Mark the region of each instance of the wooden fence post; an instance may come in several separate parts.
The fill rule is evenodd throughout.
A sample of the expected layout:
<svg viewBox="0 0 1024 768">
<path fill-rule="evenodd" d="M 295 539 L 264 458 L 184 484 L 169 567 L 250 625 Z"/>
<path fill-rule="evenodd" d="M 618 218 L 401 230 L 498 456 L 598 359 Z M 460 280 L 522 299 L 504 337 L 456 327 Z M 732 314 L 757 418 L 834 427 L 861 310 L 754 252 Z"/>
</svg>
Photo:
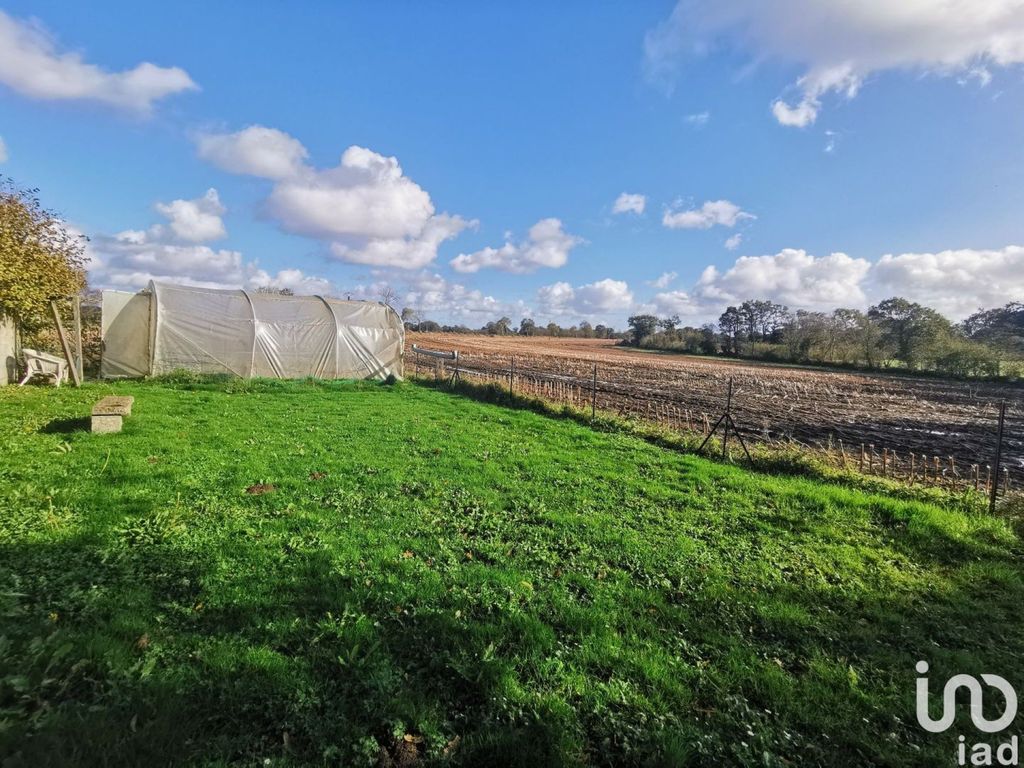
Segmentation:
<svg viewBox="0 0 1024 768">
<path fill-rule="evenodd" d="M 50 305 L 59 338 L 64 355 L 68 363 L 73 383 L 75 387 L 81 386 L 81 382 L 68 339 L 64 330 L 56 300 L 51 300 Z"/>
<path fill-rule="evenodd" d="M 593 366 L 593 371 L 591 399 L 591 421 L 594 421 L 596 416 L 596 398 L 597 376 L 597 366 L 595 362 Z"/>
<path fill-rule="evenodd" d="M 994 462 L 994 474 L 990 492 L 989 509 L 990 513 L 995 512 L 996 501 L 998 492 L 1002 445 L 1003 440 L 1006 408 L 1006 402 L 1005 399 L 1000 402 L 996 443 Z"/>
</svg>

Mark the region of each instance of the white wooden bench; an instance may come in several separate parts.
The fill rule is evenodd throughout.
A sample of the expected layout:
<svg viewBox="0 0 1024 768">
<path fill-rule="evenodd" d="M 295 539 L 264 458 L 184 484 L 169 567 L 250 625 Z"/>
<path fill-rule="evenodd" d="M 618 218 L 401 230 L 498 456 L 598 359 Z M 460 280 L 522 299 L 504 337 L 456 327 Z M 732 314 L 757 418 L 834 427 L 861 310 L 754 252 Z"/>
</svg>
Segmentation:
<svg viewBox="0 0 1024 768">
<path fill-rule="evenodd" d="M 93 406 L 91 417 L 91 431 L 95 433 L 113 433 L 121 431 L 124 416 L 130 416 L 134 398 L 130 396 L 105 396 Z"/>
</svg>

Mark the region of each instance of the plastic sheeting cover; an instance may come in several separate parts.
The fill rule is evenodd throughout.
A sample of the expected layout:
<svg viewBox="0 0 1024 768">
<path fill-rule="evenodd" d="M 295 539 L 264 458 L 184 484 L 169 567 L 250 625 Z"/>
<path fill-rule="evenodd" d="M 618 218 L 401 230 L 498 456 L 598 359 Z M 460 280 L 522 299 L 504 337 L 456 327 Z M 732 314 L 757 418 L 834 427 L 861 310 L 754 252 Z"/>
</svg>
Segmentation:
<svg viewBox="0 0 1024 768">
<path fill-rule="evenodd" d="M 105 290 L 102 295 L 101 330 L 103 342 L 103 351 L 101 363 L 101 376 L 105 378 L 124 377 L 141 377 L 150 372 L 150 321 L 151 311 L 149 294 Z"/>
<path fill-rule="evenodd" d="M 150 339 L 148 373 L 161 374 L 183 369 L 206 373 L 228 373 L 243 377 L 296 378 L 310 376 L 325 378 L 383 378 L 402 375 L 404 327 L 396 313 L 386 306 L 370 302 L 351 302 L 312 296 L 288 296 L 198 288 L 151 282 L 148 290 L 151 297 L 151 319 L 145 327 L 137 326 L 137 333 Z M 113 351 L 107 343 L 105 357 Z"/>
</svg>

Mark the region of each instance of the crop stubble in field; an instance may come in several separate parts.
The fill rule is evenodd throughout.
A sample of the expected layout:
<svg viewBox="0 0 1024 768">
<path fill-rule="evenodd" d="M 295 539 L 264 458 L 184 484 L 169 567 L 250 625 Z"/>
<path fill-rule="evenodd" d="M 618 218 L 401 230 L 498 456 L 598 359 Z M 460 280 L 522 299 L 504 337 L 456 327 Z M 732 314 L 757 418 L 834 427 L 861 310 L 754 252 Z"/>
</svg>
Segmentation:
<svg viewBox="0 0 1024 768">
<path fill-rule="evenodd" d="M 462 368 L 505 382 L 514 355 L 517 378 L 529 392 L 589 403 L 593 366 L 598 366 L 597 407 L 603 410 L 700 428 L 706 415 L 714 419 L 723 409 L 728 380 L 733 378 L 735 415 L 745 435 L 763 439 L 790 439 L 820 447 L 842 440 L 853 456 L 861 443 L 874 445 L 877 452 L 896 450 L 902 463 L 908 462 L 907 452 L 939 457 L 944 470 L 953 456 L 959 475 L 966 477 L 972 464 L 980 464 L 982 476 L 993 459 L 998 400 L 1007 400 L 1007 428 L 1002 457 L 1016 483 L 1024 482 L 1024 387 L 1018 384 L 956 381 L 887 374 L 867 374 L 650 352 L 616 345 L 616 340 L 425 333 L 407 334 L 407 365 L 415 366 L 412 343 L 429 349 L 460 350 Z"/>
</svg>

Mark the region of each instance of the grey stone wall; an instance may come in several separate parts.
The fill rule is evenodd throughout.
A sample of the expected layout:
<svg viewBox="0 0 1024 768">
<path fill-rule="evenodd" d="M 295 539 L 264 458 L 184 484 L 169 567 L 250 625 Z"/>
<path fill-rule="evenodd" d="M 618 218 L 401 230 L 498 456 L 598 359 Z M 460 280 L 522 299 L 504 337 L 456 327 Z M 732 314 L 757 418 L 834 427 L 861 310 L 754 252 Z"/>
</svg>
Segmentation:
<svg viewBox="0 0 1024 768">
<path fill-rule="evenodd" d="M 14 323 L 0 316 L 0 387 L 9 383 L 16 383 L 16 362 L 15 353 L 16 336 Z"/>
</svg>

